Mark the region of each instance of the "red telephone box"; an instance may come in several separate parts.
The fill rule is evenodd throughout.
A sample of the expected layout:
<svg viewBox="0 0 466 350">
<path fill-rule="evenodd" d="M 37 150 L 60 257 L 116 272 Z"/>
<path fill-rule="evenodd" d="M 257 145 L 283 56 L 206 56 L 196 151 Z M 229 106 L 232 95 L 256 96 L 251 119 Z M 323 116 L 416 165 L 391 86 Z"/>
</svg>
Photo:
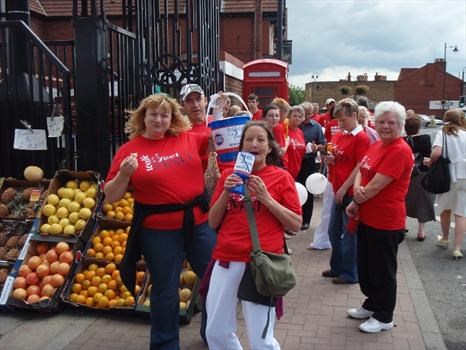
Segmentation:
<svg viewBox="0 0 466 350">
<path fill-rule="evenodd" d="M 276 97 L 281 97 L 288 101 L 288 83 L 287 79 L 288 73 L 288 63 L 275 59 L 258 59 L 245 64 L 243 67 L 243 72 L 244 76 L 243 81 L 243 99 L 247 102 L 247 97 L 250 93 L 254 93 L 259 96 L 259 102 L 261 107 L 268 105 Z"/>
</svg>

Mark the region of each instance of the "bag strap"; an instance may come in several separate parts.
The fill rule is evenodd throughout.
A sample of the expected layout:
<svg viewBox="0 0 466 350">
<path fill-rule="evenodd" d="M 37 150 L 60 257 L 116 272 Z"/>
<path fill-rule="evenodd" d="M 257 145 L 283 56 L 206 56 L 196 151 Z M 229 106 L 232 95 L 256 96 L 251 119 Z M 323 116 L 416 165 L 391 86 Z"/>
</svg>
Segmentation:
<svg viewBox="0 0 466 350">
<path fill-rule="evenodd" d="M 255 218 L 253 210 L 252 203 L 249 191 L 247 187 L 247 184 L 243 184 L 244 196 L 244 201 L 247 215 L 250 234 L 253 248 L 253 252 L 260 252 L 261 250 L 260 244 L 258 236 L 257 227 Z"/>
<path fill-rule="evenodd" d="M 442 153 L 444 149 L 445 152 L 445 158 L 448 159 L 448 146 L 446 134 L 442 129 L 443 136 L 442 145 Z"/>
</svg>

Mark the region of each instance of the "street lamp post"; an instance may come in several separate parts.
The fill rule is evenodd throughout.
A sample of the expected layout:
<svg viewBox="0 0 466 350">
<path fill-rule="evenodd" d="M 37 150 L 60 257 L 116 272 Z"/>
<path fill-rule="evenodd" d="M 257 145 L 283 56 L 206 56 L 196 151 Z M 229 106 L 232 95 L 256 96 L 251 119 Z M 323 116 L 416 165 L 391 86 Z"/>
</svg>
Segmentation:
<svg viewBox="0 0 466 350">
<path fill-rule="evenodd" d="M 444 46 L 444 54 L 443 61 L 444 67 L 443 78 L 442 97 L 442 108 L 444 109 L 445 104 L 446 100 L 446 81 L 447 69 L 446 71 L 447 66 L 446 55 L 447 51 L 447 47 L 450 48 L 452 48 L 452 51 L 456 53 L 457 52 L 459 51 L 456 45 L 452 46 L 447 46 L 447 44 L 445 41 Z"/>
</svg>

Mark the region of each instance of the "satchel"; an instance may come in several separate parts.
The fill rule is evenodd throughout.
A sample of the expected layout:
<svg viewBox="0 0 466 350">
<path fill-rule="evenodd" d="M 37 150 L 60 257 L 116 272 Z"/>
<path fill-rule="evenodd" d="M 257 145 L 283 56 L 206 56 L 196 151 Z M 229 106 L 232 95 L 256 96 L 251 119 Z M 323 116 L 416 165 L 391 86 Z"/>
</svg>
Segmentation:
<svg viewBox="0 0 466 350">
<path fill-rule="evenodd" d="M 422 187 L 427 191 L 434 194 L 440 194 L 448 192 L 450 189 L 450 185 L 451 179 L 450 175 L 449 166 L 450 161 L 448 157 L 446 134 L 443 132 L 442 149 L 442 153 L 440 156 L 432 166 L 421 181 Z M 443 156 L 443 150 L 445 150 L 445 156 Z"/>
<path fill-rule="evenodd" d="M 247 214 L 253 249 L 251 256 L 250 267 L 252 276 L 256 286 L 257 292 L 262 295 L 272 297 L 284 297 L 296 284 L 296 277 L 292 263 L 291 258 L 288 254 L 278 254 L 262 251 L 260 247 L 255 219 L 248 189 L 246 185 L 244 185 L 245 194 L 244 199 Z"/>
<path fill-rule="evenodd" d="M 209 153 L 207 167 L 204 176 L 205 188 L 208 194 L 209 198 L 211 198 L 215 190 L 217 182 L 220 176 L 220 173 L 217 161 L 217 153 L 213 151 Z"/>
</svg>

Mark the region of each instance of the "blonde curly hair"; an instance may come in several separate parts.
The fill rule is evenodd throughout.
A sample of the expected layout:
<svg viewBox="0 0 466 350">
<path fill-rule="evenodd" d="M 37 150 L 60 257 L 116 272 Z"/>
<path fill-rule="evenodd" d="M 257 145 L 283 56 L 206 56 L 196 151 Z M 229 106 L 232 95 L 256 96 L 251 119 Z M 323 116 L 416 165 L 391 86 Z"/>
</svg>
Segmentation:
<svg viewBox="0 0 466 350">
<path fill-rule="evenodd" d="M 151 95 L 142 100 L 138 108 L 130 113 L 130 118 L 127 123 L 126 127 L 126 131 L 129 135 L 129 139 L 132 139 L 143 134 L 146 128 L 145 125 L 144 120 L 146 112 L 149 108 L 156 109 L 162 106 L 171 112 L 171 122 L 166 134 L 171 135 L 177 135 L 181 132 L 186 131 L 191 129 L 191 124 L 188 118 L 181 113 L 181 108 L 177 101 L 166 94 L 161 93 Z"/>
</svg>

